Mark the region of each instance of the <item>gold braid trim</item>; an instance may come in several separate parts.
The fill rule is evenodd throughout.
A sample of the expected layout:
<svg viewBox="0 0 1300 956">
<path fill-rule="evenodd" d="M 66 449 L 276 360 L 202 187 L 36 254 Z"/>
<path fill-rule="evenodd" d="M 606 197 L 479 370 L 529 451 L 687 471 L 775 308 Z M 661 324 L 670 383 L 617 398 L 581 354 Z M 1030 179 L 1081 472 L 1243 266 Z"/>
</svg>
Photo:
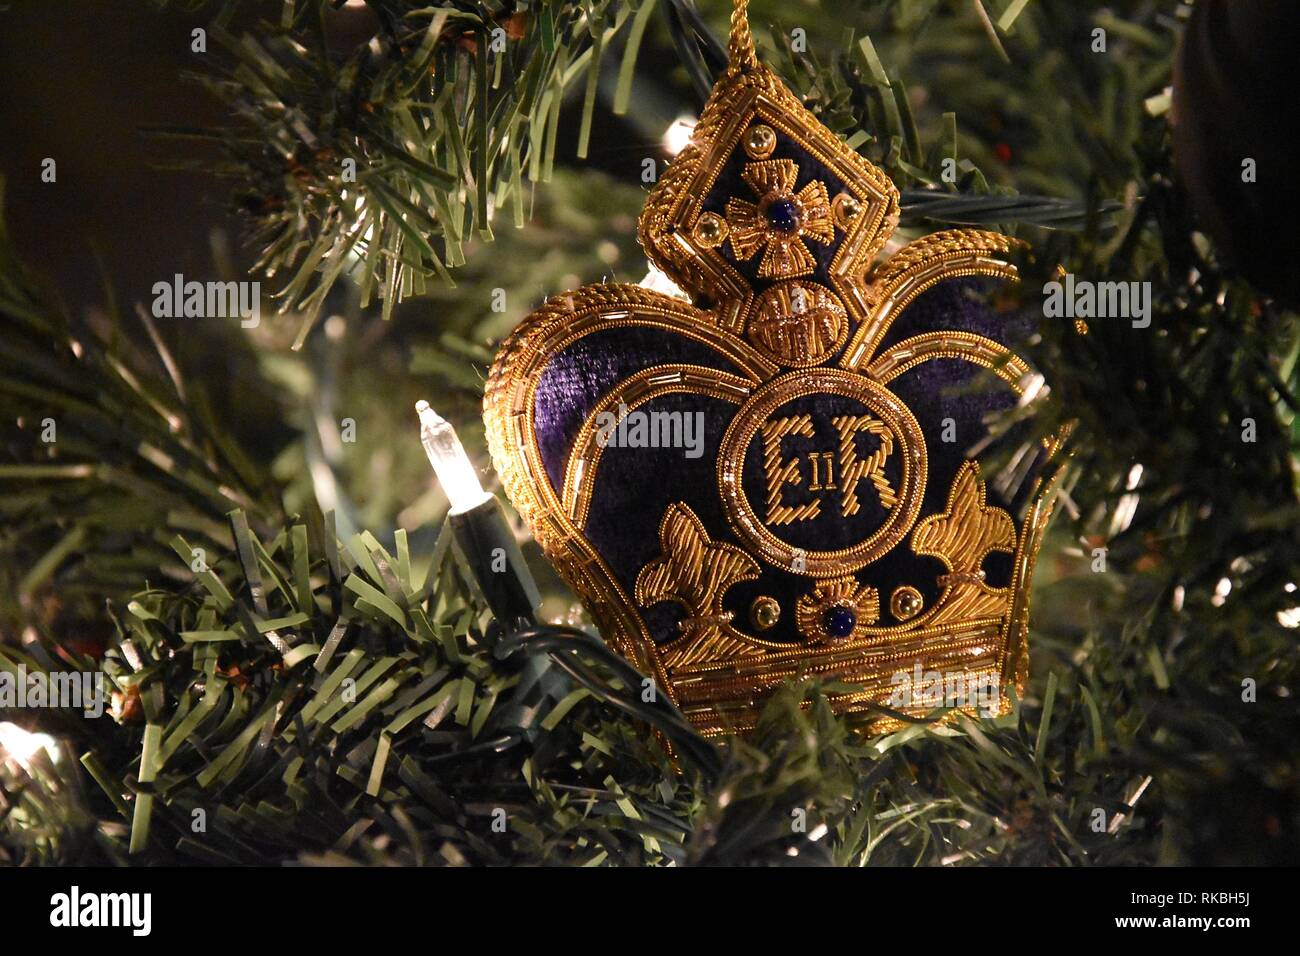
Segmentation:
<svg viewBox="0 0 1300 956">
<path fill-rule="evenodd" d="M 994 253 L 1005 254 L 1020 248 L 1027 248 L 1027 244 L 1019 240 L 993 232 L 975 229 L 950 229 L 930 234 L 909 243 L 888 259 L 882 262 L 870 277 L 871 284 L 885 291 L 907 272 L 919 266 L 933 265 L 938 257 L 952 253 Z"/>
</svg>

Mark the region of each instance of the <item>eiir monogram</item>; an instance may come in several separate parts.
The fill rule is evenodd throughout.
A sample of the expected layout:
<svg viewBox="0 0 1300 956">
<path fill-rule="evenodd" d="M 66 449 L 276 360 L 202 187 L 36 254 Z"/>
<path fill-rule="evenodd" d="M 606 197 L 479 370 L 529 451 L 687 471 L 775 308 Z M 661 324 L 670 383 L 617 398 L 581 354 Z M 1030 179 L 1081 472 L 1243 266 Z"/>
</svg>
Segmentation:
<svg viewBox="0 0 1300 956">
<path fill-rule="evenodd" d="M 840 513 L 845 517 L 856 515 L 862 507 L 857 491 L 859 483 L 865 479 L 875 487 L 882 505 L 888 512 L 898 502 L 897 494 L 883 471 L 885 463 L 893 452 L 894 438 L 889 428 L 881 421 L 869 415 L 839 416 L 832 419 L 838 433 L 838 459 L 834 451 L 812 451 L 807 453 L 810 474 L 809 491 L 840 491 Z M 786 485 L 799 486 L 804 481 L 798 457 L 783 460 L 781 450 L 782 440 L 791 435 L 812 438 L 816 435 L 810 414 L 771 418 L 762 427 L 766 486 L 767 524 L 779 526 L 812 519 L 820 515 L 821 497 L 800 505 L 783 504 L 783 492 Z M 864 458 L 857 455 L 856 437 L 863 432 L 876 436 L 879 444 L 876 450 Z"/>
</svg>

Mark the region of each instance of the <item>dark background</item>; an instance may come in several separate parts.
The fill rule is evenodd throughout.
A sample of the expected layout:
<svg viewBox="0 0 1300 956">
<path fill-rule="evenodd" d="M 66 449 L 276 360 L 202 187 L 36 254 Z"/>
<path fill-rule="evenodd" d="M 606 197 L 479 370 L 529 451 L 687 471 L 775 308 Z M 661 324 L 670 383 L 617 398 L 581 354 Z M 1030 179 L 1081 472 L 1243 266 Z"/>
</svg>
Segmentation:
<svg viewBox="0 0 1300 956">
<path fill-rule="evenodd" d="M 221 126 L 229 122 L 221 106 L 184 74 L 212 68 L 208 58 L 223 55 L 210 36 L 207 54 L 191 53 L 191 29 L 208 24 L 212 5 L 171 4 L 162 8 L 142 0 L 75 0 L 55 6 L 47 0 L 0 1 L 0 175 L 4 176 L 8 226 L 25 261 L 54 282 L 72 306 L 103 304 L 107 282 L 121 305 L 152 300 L 151 285 L 178 272 L 201 276 L 230 261 L 242 272 L 254 259 L 240 243 L 242 222 L 231 200 L 231 184 L 203 170 L 176 169 L 183 164 L 219 159 L 211 147 L 150 135 L 151 126 Z M 557 163 L 604 170 L 627 182 L 638 182 L 642 158 L 663 153 L 656 134 L 678 115 L 696 109 L 671 50 L 656 46 L 655 31 L 649 31 L 639 54 L 635 117 L 614 117 L 605 95 L 597 104 L 588 159 L 576 164 L 572 151 L 581 111 L 572 104 L 563 113 Z M 341 51 L 366 40 L 369 34 L 368 12 L 343 9 L 332 15 L 333 34 Z M 48 156 L 57 161 L 57 183 L 41 182 L 41 162 Z M 254 27 L 257 17 L 251 11 L 234 20 L 234 28 Z M 612 87 L 618 60 L 613 56 L 601 79 Z M 569 94 L 581 97 L 581 82 Z"/>
</svg>

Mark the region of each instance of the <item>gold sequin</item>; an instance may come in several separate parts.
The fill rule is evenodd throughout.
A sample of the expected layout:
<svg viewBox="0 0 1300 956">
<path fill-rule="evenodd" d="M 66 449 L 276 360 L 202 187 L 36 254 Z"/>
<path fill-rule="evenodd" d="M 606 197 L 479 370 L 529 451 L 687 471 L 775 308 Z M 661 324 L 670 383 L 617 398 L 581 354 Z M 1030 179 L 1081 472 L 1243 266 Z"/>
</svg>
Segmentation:
<svg viewBox="0 0 1300 956">
<path fill-rule="evenodd" d="M 832 202 L 832 215 L 837 226 L 845 230 L 861 210 L 861 203 L 849 193 L 841 192 L 835 196 Z"/>
<path fill-rule="evenodd" d="M 694 233 L 696 241 L 706 248 L 715 248 L 725 241 L 728 235 L 728 226 L 726 220 L 716 214 L 707 212 L 701 215 L 695 226 Z"/>
<path fill-rule="evenodd" d="M 761 595 L 753 600 L 750 610 L 750 621 L 758 631 L 767 631 L 774 627 L 780 620 L 781 612 L 780 604 L 776 599 L 766 595 Z"/>
</svg>

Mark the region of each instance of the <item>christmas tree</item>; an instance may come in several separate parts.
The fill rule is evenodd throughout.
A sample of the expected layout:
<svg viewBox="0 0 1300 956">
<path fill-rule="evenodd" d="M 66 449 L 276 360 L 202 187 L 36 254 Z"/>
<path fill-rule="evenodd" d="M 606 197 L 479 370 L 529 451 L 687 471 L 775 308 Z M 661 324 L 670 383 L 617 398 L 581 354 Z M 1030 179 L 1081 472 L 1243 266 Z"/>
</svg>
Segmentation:
<svg viewBox="0 0 1300 956">
<path fill-rule="evenodd" d="M 614 650 L 517 521 L 520 548 L 542 594 L 538 622 L 509 620 L 419 447 L 418 399 L 452 422 L 487 491 L 496 493 L 482 421 L 483 385 L 497 345 L 545 297 L 590 281 L 651 282 L 635 226 L 647 192 L 671 165 L 726 60 L 727 3 L 662 0 L 159 2 L 106 25 L 19 1 L 2 14 L 19 94 L 54 33 L 84 47 L 87 73 L 119 69 L 148 104 L 112 107 L 90 83 L 65 95 L 66 124 L 36 125 L 22 95 L 0 117 L 13 148 L 2 165 L 11 214 L 0 218 L 0 678 L 0 860 L 16 865 L 314 863 L 660 865 L 806 862 L 863 865 L 1283 863 L 1300 853 L 1296 679 L 1300 596 L 1297 394 L 1300 335 L 1294 272 L 1278 254 L 1296 193 L 1275 143 L 1286 138 L 1268 98 L 1295 15 L 1269 3 L 890 0 L 750 5 L 758 52 L 816 117 L 899 188 L 901 238 L 978 225 L 1026 241 L 1005 310 L 1034 309 L 1046 318 L 1022 349 L 1047 382 L 988 425 L 1015 438 L 1000 465 L 1013 472 L 1025 448 L 1068 432 L 1056 510 L 1034 577 L 1028 684 L 1005 716 L 938 713 L 874 734 L 831 706 L 841 687 L 797 676 L 765 702 L 749 734 L 707 739 Z M 1133 291 L 1123 319 L 1086 308 L 1074 280 Z M 67 674 L 87 676 L 76 706 L 52 706 Z"/>
</svg>

